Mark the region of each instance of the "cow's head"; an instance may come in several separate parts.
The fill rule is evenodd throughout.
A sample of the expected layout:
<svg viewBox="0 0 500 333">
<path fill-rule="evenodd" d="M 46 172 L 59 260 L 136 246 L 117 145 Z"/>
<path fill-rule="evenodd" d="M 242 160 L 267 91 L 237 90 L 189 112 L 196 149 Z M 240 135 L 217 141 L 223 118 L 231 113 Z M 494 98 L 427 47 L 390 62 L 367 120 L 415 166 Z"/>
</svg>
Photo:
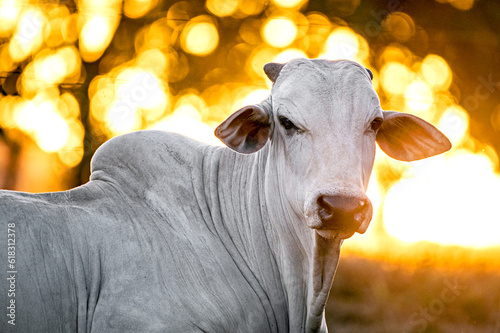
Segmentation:
<svg viewBox="0 0 500 333">
<path fill-rule="evenodd" d="M 216 136 L 232 149 L 240 153 L 249 154 L 258 151 L 269 142 L 270 164 L 280 178 L 279 183 L 291 208 L 297 215 L 305 217 L 308 226 L 326 238 L 348 238 L 356 232 L 365 233 L 372 216 L 372 205 L 365 193 L 373 166 L 376 141 L 385 153 L 398 160 L 413 161 L 445 152 L 451 148 L 449 140 L 434 126 L 419 118 L 409 114 L 382 110 L 379 99 L 371 83 L 372 73 L 357 63 L 345 60 L 336 61 L 297 59 L 285 64 L 270 63 L 263 68 L 274 84 L 269 98 L 259 104 L 245 107 L 232 114 L 216 129 Z"/>
</svg>

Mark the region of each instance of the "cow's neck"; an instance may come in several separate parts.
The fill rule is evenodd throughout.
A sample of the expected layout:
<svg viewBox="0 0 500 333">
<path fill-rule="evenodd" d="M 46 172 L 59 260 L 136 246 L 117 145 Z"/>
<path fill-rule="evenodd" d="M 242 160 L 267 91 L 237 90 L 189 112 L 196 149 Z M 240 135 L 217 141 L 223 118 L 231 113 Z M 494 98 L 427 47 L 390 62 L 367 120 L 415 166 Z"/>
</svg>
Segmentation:
<svg viewBox="0 0 500 333">
<path fill-rule="evenodd" d="M 228 234 L 228 249 L 234 245 L 234 249 L 241 258 L 267 294 L 274 312 L 287 306 L 286 318 L 277 318 L 276 326 L 288 325 L 283 329 L 293 332 L 303 332 L 320 331 L 326 327 L 323 318 L 324 308 L 338 262 L 340 241 L 323 239 L 306 226 L 305 221 L 293 213 L 284 198 L 276 170 L 265 166 L 268 162 L 268 145 L 256 154 L 246 155 L 235 154 L 227 149 L 218 150 L 217 172 L 212 172 L 212 181 L 216 176 L 216 193 L 211 195 L 218 197 L 222 223 Z M 282 312 L 274 316 L 283 316 Z"/>
</svg>

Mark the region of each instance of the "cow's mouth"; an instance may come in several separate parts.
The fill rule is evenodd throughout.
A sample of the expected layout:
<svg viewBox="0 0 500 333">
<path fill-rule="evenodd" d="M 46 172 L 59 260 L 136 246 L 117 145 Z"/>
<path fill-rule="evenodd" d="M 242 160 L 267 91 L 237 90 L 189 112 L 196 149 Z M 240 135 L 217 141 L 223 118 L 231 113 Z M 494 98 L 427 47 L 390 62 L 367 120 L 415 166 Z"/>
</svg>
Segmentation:
<svg viewBox="0 0 500 333">
<path fill-rule="evenodd" d="M 346 239 L 352 237 L 356 231 L 333 230 L 324 229 L 316 229 L 315 231 L 322 237 L 326 239 L 335 239 L 333 238 Z"/>
</svg>

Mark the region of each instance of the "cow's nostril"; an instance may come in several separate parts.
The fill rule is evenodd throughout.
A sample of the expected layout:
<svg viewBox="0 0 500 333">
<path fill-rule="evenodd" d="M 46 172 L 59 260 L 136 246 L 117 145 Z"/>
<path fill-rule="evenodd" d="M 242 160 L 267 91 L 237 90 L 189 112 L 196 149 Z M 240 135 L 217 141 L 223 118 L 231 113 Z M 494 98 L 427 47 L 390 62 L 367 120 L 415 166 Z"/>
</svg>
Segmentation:
<svg viewBox="0 0 500 333">
<path fill-rule="evenodd" d="M 358 206 L 355 213 L 355 218 L 361 217 L 363 216 L 365 211 L 369 208 L 369 205 L 367 200 L 360 200 L 358 204 Z"/>
<path fill-rule="evenodd" d="M 364 221 L 371 216 L 371 205 L 368 199 L 361 199 L 358 197 L 354 197 L 338 195 L 328 196 L 322 195 L 317 198 L 318 210 L 318 214 L 322 223 L 321 229 L 338 230 L 353 232 L 359 229 L 359 228 Z"/>
<path fill-rule="evenodd" d="M 319 208 L 319 213 L 321 220 L 325 220 L 332 219 L 333 217 L 333 209 L 331 205 L 327 202 L 325 202 L 324 197 L 325 196 L 320 196 L 317 201 Z"/>
</svg>

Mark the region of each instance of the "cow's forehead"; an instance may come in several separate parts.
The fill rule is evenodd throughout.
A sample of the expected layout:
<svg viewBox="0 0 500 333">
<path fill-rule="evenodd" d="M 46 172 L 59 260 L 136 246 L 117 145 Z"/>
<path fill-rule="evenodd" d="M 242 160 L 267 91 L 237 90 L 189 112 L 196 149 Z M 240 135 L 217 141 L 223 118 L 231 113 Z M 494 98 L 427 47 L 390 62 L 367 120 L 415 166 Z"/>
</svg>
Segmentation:
<svg viewBox="0 0 500 333">
<path fill-rule="evenodd" d="M 334 61 L 314 59 L 296 59 L 286 64 L 280 73 L 273 87 L 273 100 L 281 104 L 292 103 L 302 109 L 314 112 L 312 106 L 316 106 L 317 112 L 323 112 L 327 109 L 336 109 L 337 113 L 363 111 L 369 112 L 379 106 L 379 99 L 373 87 L 368 73 L 364 67 L 353 61 L 343 60 Z"/>
<path fill-rule="evenodd" d="M 337 79 L 348 74 L 352 74 L 356 73 L 370 81 L 369 74 L 363 66 L 356 62 L 348 60 L 336 60 L 314 59 L 294 59 L 284 65 L 283 69 L 280 72 L 276 85 L 279 85 L 279 82 L 291 76 L 296 77 L 301 74 L 305 75 L 309 73 L 323 74 L 326 79 Z"/>
</svg>

